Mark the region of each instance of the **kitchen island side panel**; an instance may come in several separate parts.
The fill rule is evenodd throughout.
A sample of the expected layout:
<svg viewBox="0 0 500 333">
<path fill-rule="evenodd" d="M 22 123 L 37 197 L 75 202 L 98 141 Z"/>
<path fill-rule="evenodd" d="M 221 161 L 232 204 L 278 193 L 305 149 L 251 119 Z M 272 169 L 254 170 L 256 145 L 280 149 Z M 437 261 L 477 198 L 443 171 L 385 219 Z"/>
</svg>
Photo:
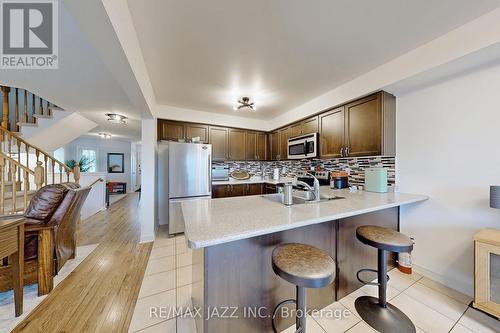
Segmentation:
<svg viewBox="0 0 500 333">
<path fill-rule="evenodd" d="M 362 225 L 375 225 L 387 227 L 395 230 L 399 230 L 399 208 L 395 207 L 338 220 L 316 224 L 284 231 L 197 249 L 193 251 L 193 305 L 202 309 L 203 319 L 197 317 L 196 324 L 199 332 L 209 333 L 216 332 L 272 332 L 270 316 L 274 308 L 280 301 L 295 297 L 295 286 L 276 276 L 272 270 L 271 261 L 272 250 L 279 244 L 291 242 L 310 244 L 327 252 L 337 263 L 337 275 L 334 284 L 321 289 L 307 289 L 307 302 L 308 310 L 322 308 L 347 295 L 361 286 L 356 277 L 356 272 L 362 268 L 377 268 L 377 250 L 360 242 L 356 237 L 356 228 Z M 283 330 L 295 323 L 293 318 L 277 318 L 278 329 Z M 391 255 L 389 261 L 390 268 L 394 267 L 395 261 Z M 208 321 L 207 314 L 211 317 Z"/>
<path fill-rule="evenodd" d="M 337 256 L 336 260 L 337 266 L 337 296 L 339 300 L 362 286 L 356 277 L 356 273 L 361 269 L 366 268 L 377 269 L 377 249 L 362 243 L 356 238 L 356 229 L 361 226 L 366 225 L 374 225 L 388 228 L 399 231 L 399 207 L 396 207 L 355 216 L 339 220 L 338 225 Z M 389 255 L 388 262 L 388 271 L 395 266 L 395 255 Z M 366 274 L 361 275 L 361 278 L 368 280 L 376 279 L 376 272 L 370 275 Z"/>
<path fill-rule="evenodd" d="M 203 332 L 237 332 L 241 333 L 260 332 L 272 332 L 271 321 L 270 317 L 274 308 L 280 301 L 295 297 L 296 290 L 294 285 L 287 282 L 273 273 L 271 262 L 271 255 L 274 248 L 279 244 L 293 242 L 303 243 L 313 245 L 328 253 L 332 258 L 336 258 L 336 221 L 332 221 L 285 231 L 213 246 L 205 248 L 204 258 L 205 262 L 205 310 L 229 307 L 237 307 L 237 318 L 220 318 L 214 317 L 204 322 Z M 320 289 L 307 289 L 307 301 L 308 309 L 321 309 L 336 300 L 335 285 L 331 285 Z M 277 326 L 280 331 L 292 325 L 296 321 L 293 316 L 288 318 L 277 318 Z M 253 312 L 261 312 L 255 316 Z M 290 309 L 295 308 L 292 304 Z"/>
</svg>

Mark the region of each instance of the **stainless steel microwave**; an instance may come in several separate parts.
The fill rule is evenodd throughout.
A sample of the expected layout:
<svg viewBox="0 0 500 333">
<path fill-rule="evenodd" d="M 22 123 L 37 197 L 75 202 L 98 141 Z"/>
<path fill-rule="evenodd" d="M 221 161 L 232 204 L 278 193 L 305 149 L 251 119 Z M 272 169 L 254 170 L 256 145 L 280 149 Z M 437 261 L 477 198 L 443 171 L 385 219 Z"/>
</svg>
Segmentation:
<svg viewBox="0 0 500 333">
<path fill-rule="evenodd" d="M 314 158 L 318 156 L 318 133 L 312 133 L 310 134 L 294 137 L 288 139 L 288 159 L 295 159 Z"/>
</svg>

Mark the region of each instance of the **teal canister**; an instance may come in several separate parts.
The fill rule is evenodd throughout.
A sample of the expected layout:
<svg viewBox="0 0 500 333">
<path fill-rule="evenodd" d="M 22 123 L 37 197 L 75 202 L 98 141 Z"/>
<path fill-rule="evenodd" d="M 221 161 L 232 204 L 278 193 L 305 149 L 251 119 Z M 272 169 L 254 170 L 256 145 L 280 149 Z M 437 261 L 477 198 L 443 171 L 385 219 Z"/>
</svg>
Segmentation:
<svg viewBox="0 0 500 333">
<path fill-rule="evenodd" d="M 388 173 L 386 168 L 378 167 L 369 168 L 365 169 L 365 191 L 373 192 L 384 193 L 388 192 L 388 184 L 387 186 Z"/>
</svg>

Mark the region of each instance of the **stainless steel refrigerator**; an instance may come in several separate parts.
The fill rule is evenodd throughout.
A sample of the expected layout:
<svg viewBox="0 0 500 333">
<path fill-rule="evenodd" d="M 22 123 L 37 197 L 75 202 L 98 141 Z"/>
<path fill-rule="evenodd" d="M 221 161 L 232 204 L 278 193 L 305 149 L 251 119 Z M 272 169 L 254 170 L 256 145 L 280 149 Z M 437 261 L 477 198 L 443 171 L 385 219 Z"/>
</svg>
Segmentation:
<svg viewBox="0 0 500 333">
<path fill-rule="evenodd" d="M 211 197 L 211 166 L 212 146 L 207 144 L 169 142 L 160 142 L 158 149 L 158 190 L 159 224 L 169 224 L 169 234 L 174 234 L 184 232 L 184 221 L 181 208 L 182 201 Z"/>
</svg>

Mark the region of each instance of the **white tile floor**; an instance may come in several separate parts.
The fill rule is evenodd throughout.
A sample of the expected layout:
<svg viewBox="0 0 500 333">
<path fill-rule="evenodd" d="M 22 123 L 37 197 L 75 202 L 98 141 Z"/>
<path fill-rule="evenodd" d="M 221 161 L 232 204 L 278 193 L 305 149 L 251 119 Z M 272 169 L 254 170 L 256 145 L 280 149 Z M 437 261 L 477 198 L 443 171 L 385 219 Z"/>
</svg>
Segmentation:
<svg viewBox="0 0 500 333">
<path fill-rule="evenodd" d="M 169 312 L 168 309 L 181 308 L 191 308 L 192 270 L 191 251 L 187 246 L 184 236 L 170 238 L 162 231 L 153 246 L 130 327 L 129 332 L 151 333 L 156 332 L 179 333 L 197 333 L 193 318 L 183 318 Z M 469 297 L 418 274 L 406 275 L 392 269 L 389 273 L 390 278 L 387 297 L 390 302 L 408 315 L 417 328 L 417 333 L 487 333 L 500 332 L 500 322 L 480 312 L 467 307 L 471 300 Z M 319 313 L 307 317 L 307 333 L 373 333 L 376 332 L 361 320 L 354 307 L 354 302 L 357 297 L 365 295 L 377 296 L 377 286 L 364 286 L 337 302 L 330 305 Z M 329 310 L 344 311 L 345 315 L 338 319 L 321 316 Z M 160 316 L 150 315 L 150 307 L 164 307 L 165 313 L 159 312 Z M 296 331 L 293 326 L 283 332 L 289 333 Z"/>
</svg>

